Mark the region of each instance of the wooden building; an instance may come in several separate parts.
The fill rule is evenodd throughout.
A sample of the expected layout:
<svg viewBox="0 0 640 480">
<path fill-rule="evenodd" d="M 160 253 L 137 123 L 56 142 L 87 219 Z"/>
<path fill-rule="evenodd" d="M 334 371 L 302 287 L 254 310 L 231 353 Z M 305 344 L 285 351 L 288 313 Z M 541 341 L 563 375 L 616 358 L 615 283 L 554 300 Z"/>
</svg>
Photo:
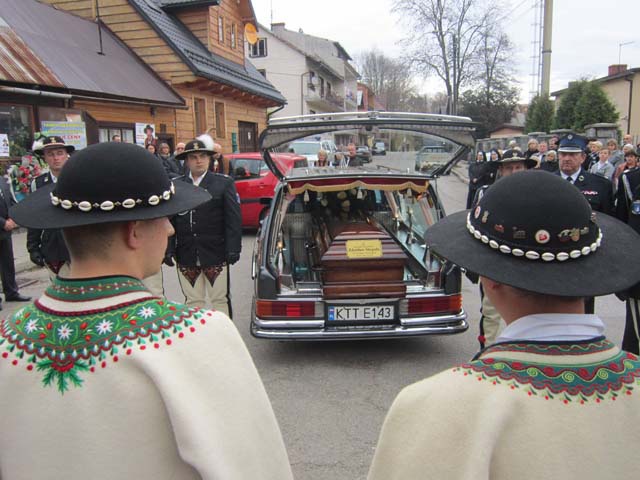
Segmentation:
<svg viewBox="0 0 640 480">
<path fill-rule="evenodd" d="M 29 17 L 42 19 L 43 24 L 30 26 L 30 30 L 44 33 L 56 47 L 55 52 L 39 44 L 37 49 L 46 52 L 36 56 L 58 79 L 45 85 L 39 78 L 25 74 L 19 79 L 3 78 L 0 66 L 0 106 L 8 100 L 30 102 L 31 131 L 41 131 L 42 120 L 38 117 L 42 106 L 58 108 L 58 121 L 83 120 L 87 129 L 87 143 L 105 141 L 118 133 L 125 141 L 135 141 L 136 127 L 154 125 L 156 136 L 174 145 L 208 130 L 225 151 L 256 151 L 258 134 L 266 125 L 267 109 L 282 106 L 286 100 L 245 58 L 245 25 L 256 22 L 251 0 L 0 0 L 2 18 L 8 9 L 29 9 Z M 59 79 L 65 71 L 70 72 L 69 79 Z M 134 73 L 127 69 L 130 64 L 138 67 Z M 38 43 L 32 38 L 26 42 Z"/>
</svg>

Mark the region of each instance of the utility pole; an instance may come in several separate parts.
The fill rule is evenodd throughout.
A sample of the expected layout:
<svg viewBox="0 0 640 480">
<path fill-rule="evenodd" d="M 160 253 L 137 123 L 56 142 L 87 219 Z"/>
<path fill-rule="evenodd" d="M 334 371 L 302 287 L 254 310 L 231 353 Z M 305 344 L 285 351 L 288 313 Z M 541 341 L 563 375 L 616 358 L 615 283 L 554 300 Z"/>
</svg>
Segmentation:
<svg viewBox="0 0 640 480">
<path fill-rule="evenodd" d="M 542 76 L 541 95 L 544 99 L 548 97 L 550 92 L 550 73 L 551 61 L 552 29 L 553 7 L 553 0 L 544 0 L 544 13 L 543 34 L 542 57 Z"/>
<path fill-rule="evenodd" d="M 458 92 L 457 89 L 457 77 L 458 73 L 457 68 L 457 41 L 456 34 L 454 33 L 452 34 L 453 54 L 453 78 L 452 99 L 450 111 L 449 113 L 452 115 L 457 115 Z"/>
</svg>

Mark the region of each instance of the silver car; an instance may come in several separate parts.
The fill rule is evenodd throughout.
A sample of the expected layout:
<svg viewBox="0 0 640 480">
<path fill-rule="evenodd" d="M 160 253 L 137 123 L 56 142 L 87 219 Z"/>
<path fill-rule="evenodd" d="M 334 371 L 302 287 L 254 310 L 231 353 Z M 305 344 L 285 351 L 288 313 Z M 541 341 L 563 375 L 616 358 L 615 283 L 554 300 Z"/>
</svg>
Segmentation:
<svg viewBox="0 0 640 480">
<path fill-rule="evenodd" d="M 421 114 L 356 112 L 305 116 L 273 120 L 260 138 L 264 159 L 279 179 L 269 213 L 259 230 L 253 257 L 252 276 L 255 280 L 251 332 L 257 338 L 289 340 L 355 339 L 460 333 L 468 328 L 462 304 L 460 270 L 433 255 L 422 240 L 426 230 L 445 215 L 434 185 L 437 177 L 448 172 L 473 146 L 474 125 L 469 118 Z M 319 134 L 366 144 L 370 134 L 397 147 L 383 158 L 375 157 L 372 163 L 354 167 L 308 167 L 282 171 L 270 154 L 296 139 Z M 415 157 L 427 137 L 439 136 L 455 145 L 449 161 L 425 174 L 413 170 Z"/>
</svg>

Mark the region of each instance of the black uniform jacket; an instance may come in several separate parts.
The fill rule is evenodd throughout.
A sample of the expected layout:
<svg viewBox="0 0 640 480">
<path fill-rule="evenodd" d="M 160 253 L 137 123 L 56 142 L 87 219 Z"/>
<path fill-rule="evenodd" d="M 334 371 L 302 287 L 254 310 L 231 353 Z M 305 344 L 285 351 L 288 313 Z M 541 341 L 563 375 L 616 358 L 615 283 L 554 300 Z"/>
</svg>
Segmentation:
<svg viewBox="0 0 640 480">
<path fill-rule="evenodd" d="M 207 172 L 198 186 L 207 190 L 212 196 L 211 200 L 193 210 L 187 211 L 175 216 L 171 220 L 175 230 L 175 235 L 170 239 L 168 254 L 175 257 L 179 266 L 211 266 L 223 264 L 229 253 L 240 253 L 242 238 L 242 223 L 239 199 L 234 182 L 231 178 L 225 175 Z M 192 184 L 192 179 L 188 176 L 181 176 L 174 181 L 182 181 Z"/>
<path fill-rule="evenodd" d="M 583 195 L 589 202 L 593 210 L 607 214 L 613 214 L 613 192 L 612 183 L 607 179 L 601 176 L 588 173 L 583 169 L 581 169 L 576 180 L 573 185 L 580 190 Z M 556 175 L 560 175 L 559 170 Z"/>
<path fill-rule="evenodd" d="M 11 235 L 11 231 L 4 230 L 5 223 L 9 217 L 9 208 L 15 204 L 16 202 L 10 188 L 8 181 L 4 177 L 0 177 L 0 239 L 9 237 Z"/>
<path fill-rule="evenodd" d="M 469 178 L 469 187 L 475 190 L 482 186 L 492 184 L 495 179 L 497 168 L 497 164 L 491 161 L 479 162 L 476 161 L 469 164 L 468 172 Z"/>
<path fill-rule="evenodd" d="M 28 229 L 27 236 L 27 249 L 30 253 L 35 252 L 39 252 L 47 262 L 68 262 L 70 258 L 62 233 L 62 229 L 49 229 L 45 230 L 35 229 Z M 54 181 L 49 172 L 37 177 L 32 184 L 32 191 L 45 186 Z"/>
<path fill-rule="evenodd" d="M 636 232 L 640 233 L 640 213 L 634 213 L 634 209 L 630 208 L 633 202 L 640 202 L 640 168 L 636 168 L 624 171 L 620 178 L 618 184 L 616 206 L 616 216 L 622 221 L 629 224 Z"/>
</svg>

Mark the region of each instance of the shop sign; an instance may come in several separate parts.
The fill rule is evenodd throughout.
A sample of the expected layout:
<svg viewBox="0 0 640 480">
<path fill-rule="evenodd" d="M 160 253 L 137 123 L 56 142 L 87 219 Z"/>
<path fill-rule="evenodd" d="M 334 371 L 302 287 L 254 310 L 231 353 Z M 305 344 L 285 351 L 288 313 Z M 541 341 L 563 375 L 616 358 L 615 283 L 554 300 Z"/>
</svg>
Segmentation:
<svg viewBox="0 0 640 480">
<path fill-rule="evenodd" d="M 87 145 L 86 128 L 84 122 L 72 122 L 50 121 L 41 121 L 41 133 L 46 136 L 58 136 L 63 138 L 66 144 L 75 146 L 76 150 L 85 148 Z"/>
</svg>

